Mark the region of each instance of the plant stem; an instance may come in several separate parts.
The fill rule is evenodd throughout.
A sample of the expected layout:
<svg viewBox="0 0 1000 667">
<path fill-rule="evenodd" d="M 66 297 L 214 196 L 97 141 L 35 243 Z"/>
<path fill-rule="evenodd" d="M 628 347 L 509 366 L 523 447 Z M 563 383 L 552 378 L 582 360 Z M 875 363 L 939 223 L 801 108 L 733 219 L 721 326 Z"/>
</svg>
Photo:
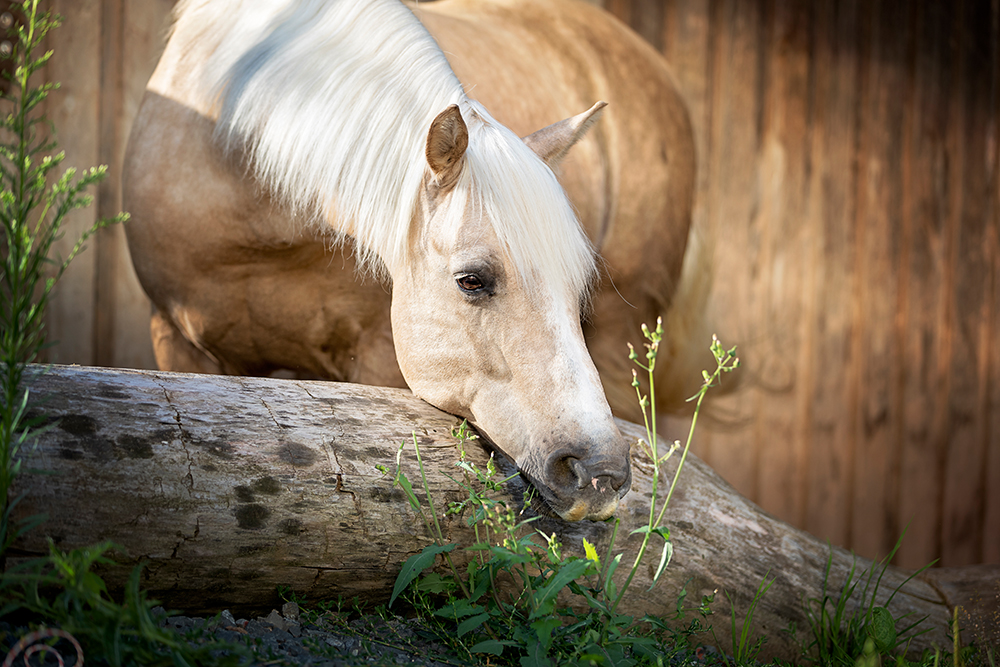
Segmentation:
<svg viewBox="0 0 1000 667">
<path fill-rule="evenodd" d="M 413 435 L 413 441 L 423 486 L 433 521 L 437 541 L 440 546 L 444 543 L 443 531 L 441 530 L 432 496 L 429 489 L 427 478 L 420 453 L 415 432 Z M 444 556 L 452 572 L 455 579 L 462 591 L 463 595 L 469 598 L 469 592 L 461 578 L 455 565 L 449 553 L 443 553 Z"/>
<path fill-rule="evenodd" d="M 648 373 L 650 389 L 648 402 L 649 412 L 647 417 L 647 400 L 640 395 L 638 381 L 634 382 L 645 422 L 649 447 L 652 454 L 653 472 L 649 519 L 638 551 L 625 582 L 617 594 L 610 608 L 610 615 L 613 615 L 632 582 L 656 528 L 660 526 L 677 484 L 693 440 L 693 436 L 704 397 L 710 387 L 714 386 L 723 372 L 729 372 L 739 366 L 739 360 L 734 357 L 735 348 L 727 352 L 723 351 L 717 339 L 713 337 L 711 349 L 718 365 L 712 374 L 704 373 L 704 381 L 697 394 L 689 400 L 696 399 L 696 403 L 684 448 L 660 511 L 656 512 L 658 484 L 661 463 L 673 453 L 673 448 L 661 459 L 659 455 L 655 415 L 655 384 L 654 373 L 658 346 L 662 336 L 662 322 L 658 319 L 656 331 L 652 333 L 643 325 L 643 334 L 651 342 L 647 345 L 649 366 L 639 363 L 633 350 L 629 357 Z M 611 619 L 607 617 L 603 627 L 602 636 L 606 631 Z"/>
<path fill-rule="evenodd" d="M 11 30 L 12 51 L 7 57 L 15 62 L 13 75 L 7 76 L 11 90 L 1 98 L 12 107 L 0 116 L 0 223 L 4 227 L 0 244 L 0 385 L 0 553 L 9 546 L 18 532 L 31 524 L 11 525 L 11 485 L 19 472 L 18 455 L 20 448 L 31 441 L 37 421 L 28 413 L 30 393 L 24 386 L 27 364 L 36 361 L 45 343 L 45 309 L 54 286 L 90 236 L 103 227 L 126 218 L 123 213 L 111 220 L 100 219 L 80 235 L 66 259 L 49 259 L 53 244 L 60 238 L 66 214 L 90 204 L 91 198 L 84 193 L 88 187 L 104 178 L 105 168 L 86 170 L 78 178 L 74 169 L 67 169 L 59 178 L 51 179 L 51 172 L 63 161 L 63 152 L 50 154 L 57 145 L 43 130 L 46 122 L 38 107 L 57 84 L 45 83 L 32 87 L 32 78 L 47 62 L 52 52 L 36 55 L 48 32 L 60 23 L 47 12 L 39 12 L 39 0 L 18 3 L 24 15 L 23 25 Z"/>
</svg>

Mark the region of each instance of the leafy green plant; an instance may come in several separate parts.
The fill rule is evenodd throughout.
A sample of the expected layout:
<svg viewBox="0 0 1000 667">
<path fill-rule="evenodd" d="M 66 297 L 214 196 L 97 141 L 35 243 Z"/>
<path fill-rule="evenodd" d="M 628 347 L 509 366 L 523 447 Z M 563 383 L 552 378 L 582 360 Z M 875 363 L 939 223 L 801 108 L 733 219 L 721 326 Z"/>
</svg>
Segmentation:
<svg viewBox="0 0 1000 667">
<path fill-rule="evenodd" d="M 63 552 L 50 542 L 49 557 L 17 565 L 3 574 L 20 588 L 20 599 L 8 602 L 6 612 L 15 607 L 30 612 L 31 617 L 56 625 L 76 638 L 85 647 L 88 658 L 111 665 L 183 666 L 188 665 L 237 665 L 246 663 L 251 655 L 245 648 L 227 644 L 190 642 L 174 632 L 160 627 L 150 612 L 156 603 L 148 600 L 139 587 L 141 567 L 134 568 L 125 588 L 123 605 L 113 601 L 109 595 L 104 582 L 93 570 L 95 566 L 115 564 L 107 555 L 116 548 L 107 542 L 85 548 Z"/>
<path fill-rule="evenodd" d="M 714 337 L 711 347 L 718 367 L 712 373 L 704 372 L 704 385 L 691 400 L 696 402 L 691 429 L 665 496 L 659 486 L 663 464 L 682 447 L 679 442 L 661 453 L 656 431 L 654 370 L 663 328 L 660 321 L 654 331 L 642 326 L 646 351 L 643 361 L 630 344 L 630 358 L 648 378 L 649 393 L 644 396 L 638 370 L 633 372 L 633 382 L 644 417 L 647 439 L 642 445 L 654 468 L 648 524 L 632 532 L 642 537 L 637 553 L 623 580 L 617 576 L 624 552 L 614 553 L 619 521 L 614 520 L 608 547 L 602 558 L 593 544 L 583 541 L 584 556 L 565 555 L 557 536 L 530 530 L 535 517 L 524 518 L 504 501 L 491 497 L 508 480 L 499 478 L 491 457 L 483 471 L 466 458 L 464 444 L 475 437 L 464 424 L 454 432 L 460 443 L 460 467 L 464 479 L 454 481 L 462 487 L 468 499 L 450 505 L 448 513 L 467 514 L 467 524 L 475 530 L 476 543 L 470 548 L 474 557 L 462 573 L 450 558 L 457 545 L 444 543 L 416 439 L 412 440 L 431 516 L 425 512 L 399 462 L 405 443 L 399 448 L 394 483 L 398 484 L 436 542 L 406 561 L 396 581 L 390 604 L 409 590 L 413 604 L 468 658 L 475 661 L 477 655 L 490 655 L 493 661 L 514 655 L 519 665 L 622 665 L 661 662 L 670 651 L 658 638 L 667 628 L 658 618 L 636 619 L 617 611 L 655 537 L 663 540 L 653 578 L 654 586 L 670 562 L 672 551 L 669 531 L 662 523 L 692 441 L 698 413 L 708 389 L 718 383 L 721 375 L 738 367 L 734 348 L 726 351 Z M 425 573 L 441 556 L 451 574 Z M 580 601 L 578 605 L 561 606 L 560 597 L 566 591 Z M 444 598 L 444 605 L 437 604 L 432 595 Z"/>
<path fill-rule="evenodd" d="M 78 172 L 70 167 L 58 176 L 55 171 L 64 160 L 40 106 L 58 83 L 35 84 L 33 78 L 53 56 L 51 50 L 38 55 L 46 35 L 60 24 L 58 18 L 39 10 L 39 0 L 25 0 L 19 8 L 25 20 L 11 28 L 13 74 L 5 72 L 10 92 L 2 96 L 9 110 L 0 117 L 0 217 L 4 232 L 0 242 L 0 522 L 0 615 L 9 618 L 16 612 L 20 621 L 56 625 L 77 638 L 86 650 L 88 661 L 113 665 L 157 665 L 238 664 L 247 653 L 229 645 L 194 645 L 156 625 L 149 611 L 156 605 L 139 591 L 140 567 L 133 570 L 121 604 L 112 600 L 103 581 L 94 571 L 95 566 L 112 564 L 107 555 L 114 547 L 109 543 L 64 552 L 51 545 L 47 556 L 9 565 L 6 554 L 16 539 L 43 523 L 44 517 L 35 516 L 13 521 L 13 511 L 20 499 L 11 497 L 13 481 L 24 471 L 18 454 L 42 433 L 42 417 L 33 415 L 31 397 L 26 385 L 31 369 L 45 347 L 44 314 L 54 287 L 89 238 L 106 226 L 126 220 L 126 213 L 97 221 L 79 236 L 65 258 L 50 257 L 69 213 L 93 203 L 87 190 L 106 176 L 105 166 Z"/>
<path fill-rule="evenodd" d="M 891 592 L 884 605 L 876 605 L 876 596 L 889 563 L 902 543 L 902 535 L 887 556 L 856 577 L 856 561 L 852 566 L 840 591 L 835 600 L 829 587 L 832 562 L 832 547 L 824 572 L 820 598 L 807 600 L 806 612 L 813 638 L 812 643 L 805 648 L 812 653 L 814 662 L 825 666 L 852 665 L 859 659 L 866 659 L 873 651 L 880 655 L 890 655 L 912 638 L 930 630 L 916 630 L 924 619 L 909 620 L 904 616 L 896 619 L 889 610 L 892 600 L 903 586 L 930 566 L 926 566 L 915 572 Z M 907 623 L 902 629 L 896 628 L 899 622 Z"/>
<path fill-rule="evenodd" d="M 662 521 L 679 479 L 689 452 L 703 401 L 709 389 L 718 383 L 722 374 L 738 369 L 739 359 L 735 356 L 736 348 L 725 350 L 715 335 L 710 348 L 718 366 L 714 372 L 703 371 L 703 383 L 696 394 L 687 400 L 696 403 L 686 442 L 666 495 L 658 514 L 656 510 L 662 465 L 681 447 L 678 441 L 665 453 L 660 454 L 657 426 L 654 373 L 659 345 L 662 339 L 662 320 L 658 319 L 655 331 L 650 331 L 644 323 L 641 330 L 647 340 L 644 364 L 631 344 L 629 359 L 646 372 L 649 390 L 648 396 L 642 394 L 638 371 L 633 368 L 633 383 L 643 415 L 647 439 L 640 444 L 653 464 L 652 486 L 649 517 L 646 525 L 632 532 L 643 535 L 643 539 L 625 583 L 616 594 L 610 596 L 614 601 L 610 610 L 612 615 L 624 596 L 634 576 L 654 534 L 662 537 L 664 541 L 659 562 L 652 581 L 655 585 L 670 559 L 673 550 L 669 538 L 669 530 L 662 526 Z"/>
<path fill-rule="evenodd" d="M 23 382 L 27 364 L 35 361 L 45 344 L 44 313 L 54 286 L 88 239 L 103 227 L 127 219 L 127 214 L 99 220 L 83 232 L 65 259 L 50 259 L 53 244 L 61 237 L 66 216 L 72 211 L 92 204 L 86 189 L 105 178 L 106 167 L 93 168 L 79 174 L 72 167 L 54 179 L 54 170 L 65 160 L 63 152 L 52 153 L 57 144 L 50 138 L 48 122 L 38 108 L 58 83 L 33 84 L 32 77 L 51 59 L 52 51 L 36 55 L 47 33 L 58 25 L 58 19 L 38 10 L 38 0 L 27 0 L 21 8 L 27 20 L 13 26 L 13 48 L 8 57 L 16 64 L 12 75 L 5 72 L 11 91 L 2 97 L 11 109 L 0 118 L 3 139 L 0 143 L 0 219 L 4 234 L 0 242 L 0 259 L 3 273 L 0 291 L 0 501 L 3 510 L 0 522 L 0 546 L 7 547 L 19 533 L 35 524 L 11 527 L 9 492 L 13 479 L 21 471 L 17 452 L 32 440 L 35 424 L 28 416 L 29 393 Z"/>
<path fill-rule="evenodd" d="M 750 631 L 753 626 L 753 619 L 758 605 L 764 595 L 774 582 L 774 578 L 768 583 L 766 573 L 764 578 L 758 586 L 743 617 L 743 623 L 737 633 L 737 615 L 735 601 L 727 594 L 730 604 L 730 611 L 732 646 L 732 654 L 735 664 L 754 664 L 767 637 L 758 637 L 755 641 L 751 638 Z M 725 664 L 729 664 L 728 657 Z"/>
</svg>

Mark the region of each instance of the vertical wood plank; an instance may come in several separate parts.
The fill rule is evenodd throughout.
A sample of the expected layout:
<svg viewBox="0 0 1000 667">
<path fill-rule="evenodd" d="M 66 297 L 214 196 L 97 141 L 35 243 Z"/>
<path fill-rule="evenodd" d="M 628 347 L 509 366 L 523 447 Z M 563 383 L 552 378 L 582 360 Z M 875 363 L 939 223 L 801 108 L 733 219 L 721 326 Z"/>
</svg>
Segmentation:
<svg viewBox="0 0 1000 667">
<path fill-rule="evenodd" d="M 632 0 L 629 15 L 629 24 L 632 29 L 659 51 L 663 51 L 664 43 L 663 39 L 664 35 L 663 27 L 665 20 L 666 4 L 663 0 Z"/>
<path fill-rule="evenodd" d="M 711 204 L 709 189 L 709 142 L 712 114 L 711 95 L 711 14 L 709 4 L 703 0 L 676 0 L 666 4 L 663 29 L 664 53 L 689 112 L 695 137 L 697 164 L 696 194 L 692 214 L 692 235 L 697 235 L 692 242 L 703 244 L 706 254 L 710 257 L 712 240 L 707 228 L 708 222 L 707 212 Z M 661 431 L 671 439 L 685 439 L 690 427 L 690 415 L 667 415 L 662 419 L 663 425 Z M 710 455 L 701 437 L 704 429 L 700 429 L 695 438 L 692 448 L 702 456 Z M 714 397 L 706 405 L 706 414 L 710 412 Z"/>
<path fill-rule="evenodd" d="M 963 130 L 958 139 L 962 144 L 962 179 L 954 185 L 962 189 L 961 206 L 953 233 L 956 256 L 952 313 L 951 388 L 948 398 L 949 430 L 942 515 L 942 565 L 959 565 L 978 561 L 981 549 L 985 492 L 983 474 L 988 443 L 988 423 L 989 323 L 994 308 L 987 251 L 989 247 L 987 213 L 990 183 L 986 168 L 992 148 L 983 140 L 987 133 L 990 107 L 989 6 L 982 1 L 958 4 L 962 39 L 957 44 L 959 56 L 956 66 L 961 83 Z"/>
<path fill-rule="evenodd" d="M 896 524 L 895 490 L 899 480 L 897 446 L 901 429 L 901 379 L 902 361 L 898 341 L 898 302 L 906 283 L 900 280 L 900 245 L 907 241 L 900 238 L 900 173 L 902 109 L 901 99 L 905 93 L 905 82 L 898 64 L 905 62 L 907 31 L 899 26 L 907 26 L 909 3 L 884 0 L 874 6 L 865 21 L 859 63 L 862 70 L 862 119 L 859 149 L 858 209 L 856 218 L 858 247 L 855 336 L 860 362 L 852 379 L 859 401 L 851 525 L 851 547 L 866 555 L 883 556 L 891 549 L 900 529 Z"/>
<path fill-rule="evenodd" d="M 99 135 L 101 32 L 99 7 L 92 3 L 82 3 L 71 0 L 53 0 L 50 10 L 63 17 L 63 25 L 48 36 L 49 45 L 55 52 L 45 71 L 45 79 L 62 83 L 62 87 L 51 92 L 46 104 L 47 116 L 56 129 L 56 138 L 67 157 L 58 173 L 71 166 L 81 171 L 99 164 Z M 48 351 L 47 360 L 52 363 L 94 363 L 95 290 L 98 239 L 91 239 L 86 250 L 75 259 L 54 290 L 46 314 L 47 340 L 59 343 Z M 96 219 L 96 207 L 71 212 L 66 218 L 64 237 L 53 245 L 53 258 L 65 258 L 82 232 L 90 227 Z"/>
<path fill-rule="evenodd" d="M 936 342 L 937 372 L 940 379 L 935 388 L 934 411 L 932 417 L 932 435 L 938 455 L 937 464 L 942 473 L 941 485 L 935 490 L 936 498 L 933 521 L 937 530 L 935 550 L 939 556 L 943 553 L 944 491 L 948 451 L 952 436 L 950 401 L 953 378 L 951 361 L 955 334 L 955 277 L 960 259 L 958 253 L 964 192 L 963 184 L 965 163 L 964 129 L 965 121 L 965 96 L 963 90 L 966 83 L 962 78 L 961 35 L 963 23 L 964 2 L 960 1 L 949 9 L 952 16 L 948 63 L 951 86 L 947 100 L 946 147 L 945 151 L 947 168 L 944 187 L 947 199 L 942 237 L 944 268 L 940 287 L 941 299 L 936 313 L 939 336 Z"/>
<path fill-rule="evenodd" d="M 902 342 L 904 357 L 904 387 L 903 394 L 905 425 L 902 435 L 900 473 L 902 482 L 899 492 L 899 523 L 907 529 L 896 563 L 916 569 L 939 557 L 939 523 L 936 518 L 942 489 L 941 442 L 933 436 L 936 389 L 946 379 L 941 376 L 937 354 L 941 337 L 938 312 L 943 308 L 941 286 L 944 282 L 947 210 L 945 134 L 949 88 L 948 49 L 951 34 L 950 13 L 942 3 L 922 3 L 914 6 L 913 29 L 917 46 L 913 50 L 907 99 L 909 114 L 905 124 L 903 171 L 904 189 L 902 222 L 908 227 L 908 259 L 901 268 L 907 279 L 905 335 Z"/>
<path fill-rule="evenodd" d="M 810 395 L 812 424 L 807 466 L 808 490 L 806 497 L 805 527 L 814 534 L 836 545 L 848 546 L 850 534 L 848 511 L 853 465 L 855 411 L 851 407 L 848 380 L 850 370 L 857 365 L 853 339 L 852 301 L 856 247 L 855 229 L 851 222 L 855 216 L 855 167 L 854 156 L 859 108 L 856 57 L 859 50 L 858 37 L 858 2 L 818 3 L 814 26 L 816 62 L 813 86 L 812 165 L 809 207 L 820 220 L 821 231 L 812 300 L 819 304 L 810 334 L 815 339 L 813 365 L 816 370 Z"/>
<path fill-rule="evenodd" d="M 759 503 L 785 521 L 798 524 L 803 510 L 801 477 L 804 469 L 804 455 L 801 449 L 807 407 L 801 402 L 802 388 L 809 384 L 808 358 L 803 358 L 807 344 L 805 333 L 809 307 L 804 298 L 811 273 L 805 261 L 810 231 L 805 221 L 804 200 L 809 164 L 806 146 L 809 129 L 809 7 L 794 0 L 779 0 L 769 9 L 764 44 L 767 50 L 761 152 L 758 158 L 761 201 L 757 214 L 762 252 L 754 290 L 761 295 L 755 317 L 765 335 L 767 391 L 758 392 L 754 439 L 760 449 Z"/>
<path fill-rule="evenodd" d="M 754 226 L 755 212 L 759 204 L 756 158 L 758 153 L 761 104 L 761 62 L 760 3 L 719 0 L 712 4 L 711 72 L 711 121 L 708 162 L 710 177 L 707 215 L 709 232 L 714 240 L 714 285 L 709 301 L 708 320 L 717 324 L 717 333 L 728 344 L 738 343 L 745 366 L 740 372 L 747 388 L 728 396 L 715 398 L 713 409 L 714 422 L 706 422 L 699 445 L 715 469 L 743 494 L 752 499 L 757 497 L 758 450 L 740 431 L 752 426 L 756 389 L 751 388 L 761 380 L 751 336 L 753 328 L 750 318 L 755 309 L 755 298 L 751 288 L 760 253 L 760 230 Z"/>
<path fill-rule="evenodd" d="M 982 535 L 981 555 L 973 562 L 992 563 L 1000 562 L 1000 469 L 1000 341 L 1000 270 L 1000 198 L 995 197 L 993 213 L 990 220 L 991 224 L 987 238 L 992 270 L 991 290 L 992 312 L 989 326 L 990 346 L 990 362 L 987 417 L 988 421 L 988 445 L 983 470 L 985 497 L 981 529 Z M 993 187 L 1000 190 L 996 175 L 1000 170 L 994 169 Z"/>
<path fill-rule="evenodd" d="M 693 216 L 695 228 L 704 228 L 706 208 L 710 205 L 708 194 L 709 174 L 709 135 L 712 113 L 710 94 L 710 18 L 709 5 L 703 0 L 678 0 L 667 4 L 664 33 L 664 54 L 675 76 L 683 98 L 687 105 L 694 131 L 698 162 L 697 192 Z"/>
<path fill-rule="evenodd" d="M 100 162 L 108 166 L 109 176 L 98 188 L 97 213 L 102 218 L 114 217 L 118 210 L 118 204 L 121 200 L 119 151 L 120 109 L 122 82 L 123 0 L 102 0 L 99 4 L 101 11 L 100 123 Z M 95 327 L 95 364 L 106 366 L 113 365 L 114 351 L 116 347 L 115 324 L 119 317 L 116 299 L 116 285 L 119 278 L 118 258 L 123 241 L 122 230 L 118 227 L 105 229 L 100 232 L 97 250 L 96 312 Z"/>
<path fill-rule="evenodd" d="M 997 117 L 1000 112 L 1000 102 L 997 98 L 1000 87 L 1000 0 L 991 0 L 991 12 L 992 92 L 989 129 L 987 134 L 988 146 L 993 146 L 990 166 L 992 177 L 990 181 L 992 210 L 988 216 L 989 225 L 987 238 L 988 252 L 992 274 L 990 302 L 994 305 L 989 326 L 990 362 L 987 414 L 989 418 L 989 443 L 984 471 L 986 495 L 982 529 L 983 541 L 980 561 L 986 563 L 1000 562 L 1000 496 L 1000 131 L 997 126 Z"/>
<path fill-rule="evenodd" d="M 122 176 L 121 168 L 128 135 L 143 95 L 145 87 L 163 49 L 174 3 L 170 0 L 146 0 L 140 3 L 125 2 L 122 11 L 121 69 L 119 99 L 116 103 L 114 177 L 118 186 L 112 208 L 116 213 L 121 207 L 120 181 Z M 111 286 L 116 315 L 110 332 L 116 343 L 111 351 L 110 365 L 131 368 L 156 368 L 149 332 L 150 303 L 139 283 L 132 265 L 124 235 L 125 228 L 115 229 L 118 240 L 115 254 L 108 260 L 113 262 L 115 278 Z"/>
</svg>

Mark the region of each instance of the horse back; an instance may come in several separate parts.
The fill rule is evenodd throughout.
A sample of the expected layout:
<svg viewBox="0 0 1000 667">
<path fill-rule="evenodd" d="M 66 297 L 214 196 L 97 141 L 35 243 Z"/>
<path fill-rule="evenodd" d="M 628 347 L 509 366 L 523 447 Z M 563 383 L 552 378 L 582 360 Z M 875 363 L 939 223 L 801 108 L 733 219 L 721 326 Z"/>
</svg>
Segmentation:
<svg viewBox="0 0 1000 667">
<path fill-rule="evenodd" d="M 213 138 L 215 119 L 192 93 L 182 62 L 168 47 L 141 103 L 129 140 L 124 164 L 123 199 L 133 217 L 126 229 L 131 257 L 141 284 L 154 305 L 152 331 L 158 364 L 165 370 L 258 375 L 285 369 L 300 377 L 332 379 L 390 386 L 406 386 L 396 364 L 389 319 L 390 289 L 374 279 L 360 280 L 351 246 L 335 248 L 320 230 L 273 201 L 266 188 L 252 177 L 238 155 L 227 155 Z"/>
</svg>

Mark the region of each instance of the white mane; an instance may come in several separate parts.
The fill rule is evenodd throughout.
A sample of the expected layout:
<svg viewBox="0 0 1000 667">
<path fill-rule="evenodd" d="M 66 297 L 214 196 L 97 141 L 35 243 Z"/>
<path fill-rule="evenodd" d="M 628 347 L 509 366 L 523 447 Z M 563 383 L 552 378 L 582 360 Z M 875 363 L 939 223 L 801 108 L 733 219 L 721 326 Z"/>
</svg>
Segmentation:
<svg viewBox="0 0 1000 667">
<path fill-rule="evenodd" d="M 458 104 L 471 134 L 460 186 L 468 203 L 486 214 L 522 279 L 567 281 L 582 294 L 594 273 L 593 251 L 553 173 L 511 132 L 492 119 L 482 106 L 468 98 L 434 39 L 404 5 L 394 0 L 185 0 L 178 9 L 178 17 L 195 11 L 205 32 L 225 35 L 206 65 L 200 86 L 219 113 L 217 136 L 229 150 L 243 150 L 255 174 L 294 211 L 311 219 L 335 220 L 354 237 L 363 266 L 376 268 L 380 260 L 392 270 L 406 264 L 410 227 L 424 171 L 426 135 L 433 119 L 450 104 Z"/>
</svg>

